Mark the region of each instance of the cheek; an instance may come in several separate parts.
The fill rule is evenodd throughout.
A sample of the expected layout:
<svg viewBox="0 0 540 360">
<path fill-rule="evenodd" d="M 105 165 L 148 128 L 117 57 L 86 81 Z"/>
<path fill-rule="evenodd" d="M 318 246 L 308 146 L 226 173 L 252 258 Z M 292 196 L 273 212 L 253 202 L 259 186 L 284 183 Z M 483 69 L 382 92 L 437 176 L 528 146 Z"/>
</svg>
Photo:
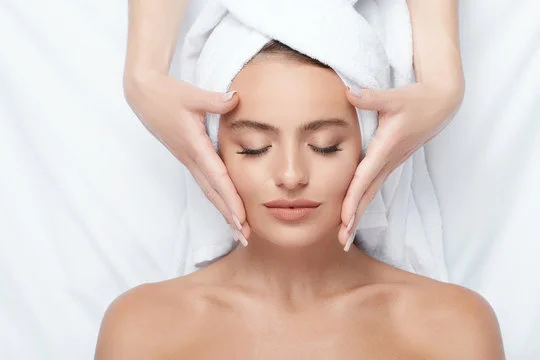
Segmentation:
<svg viewBox="0 0 540 360">
<path fill-rule="evenodd" d="M 246 161 L 243 156 L 235 153 L 230 153 L 223 157 L 229 175 L 233 183 L 247 210 L 249 209 L 251 204 L 259 201 L 260 194 L 262 185 L 264 182 L 262 175 L 264 172 L 256 161 Z"/>
<path fill-rule="evenodd" d="M 263 162 L 258 159 L 248 159 L 243 155 L 235 153 L 241 150 L 231 139 L 230 135 L 220 129 L 220 147 L 221 157 L 227 169 L 228 174 L 232 181 L 239 195 L 242 200 L 247 211 L 259 200 L 262 184 L 264 183 L 263 174 L 266 173 L 261 167 Z"/>
<path fill-rule="evenodd" d="M 345 161 L 319 168 L 319 174 L 313 179 L 316 179 L 318 185 L 326 195 L 329 198 L 335 199 L 336 202 L 342 202 L 356 169 L 357 164 L 352 158 L 351 161 Z"/>
<path fill-rule="evenodd" d="M 253 196 L 256 192 L 257 184 L 250 171 L 249 172 L 249 167 L 243 166 L 239 163 L 236 163 L 235 166 L 228 166 L 229 174 L 240 196 L 244 202 L 248 202 Z"/>
</svg>

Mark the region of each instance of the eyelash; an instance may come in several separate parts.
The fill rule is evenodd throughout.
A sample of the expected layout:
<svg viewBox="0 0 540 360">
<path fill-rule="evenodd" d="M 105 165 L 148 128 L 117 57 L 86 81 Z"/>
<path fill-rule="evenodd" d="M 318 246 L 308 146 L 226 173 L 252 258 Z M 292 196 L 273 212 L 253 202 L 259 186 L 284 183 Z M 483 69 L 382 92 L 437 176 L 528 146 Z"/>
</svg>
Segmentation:
<svg viewBox="0 0 540 360">
<path fill-rule="evenodd" d="M 312 150 L 324 156 L 330 155 L 338 151 L 343 150 L 337 146 L 340 144 L 338 144 L 331 146 L 322 148 L 316 147 L 312 145 L 308 145 L 312 148 Z M 258 149 L 254 149 L 242 148 L 244 149 L 236 154 L 239 154 L 254 157 L 260 156 L 268 151 L 269 148 L 271 148 L 271 145 Z"/>
<path fill-rule="evenodd" d="M 336 152 L 339 151 L 343 150 L 337 146 L 340 144 L 336 144 L 331 146 L 322 148 L 316 147 L 312 145 L 309 145 L 314 151 L 326 156 Z"/>
<path fill-rule="evenodd" d="M 243 150 L 239 152 L 236 153 L 248 156 L 255 157 L 259 156 L 265 153 L 271 146 L 267 146 L 259 149 L 253 149 L 243 148 Z"/>
</svg>

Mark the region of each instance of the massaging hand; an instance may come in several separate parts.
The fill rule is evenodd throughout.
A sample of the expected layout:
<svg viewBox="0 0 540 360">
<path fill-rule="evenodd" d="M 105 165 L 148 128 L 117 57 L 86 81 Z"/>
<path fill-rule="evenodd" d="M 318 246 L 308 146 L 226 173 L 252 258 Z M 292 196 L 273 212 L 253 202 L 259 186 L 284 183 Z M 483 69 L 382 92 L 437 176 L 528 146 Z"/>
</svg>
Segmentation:
<svg viewBox="0 0 540 360">
<path fill-rule="evenodd" d="M 238 103 L 238 96 L 233 93 L 226 94 L 209 92 L 167 75 L 155 74 L 126 87 L 126 99 L 139 118 L 152 134 L 166 146 L 176 158 L 186 166 L 203 190 L 206 196 L 219 210 L 230 225 L 242 230 L 244 236 L 249 237 L 249 224 L 240 225 L 245 219 L 245 212 L 243 204 L 228 174 L 225 166 L 215 150 L 206 132 L 204 118 L 205 112 L 224 114 L 234 109 Z M 235 234 L 241 240 L 244 244 L 244 238 Z"/>
<path fill-rule="evenodd" d="M 360 109 L 379 112 L 379 124 L 374 137 L 368 147 L 366 155 L 359 165 L 351 182 L 342 207 L 342 224 L 339 234 L 339 239 L 347 251 L 350 245 L 351 229 L 356 228 L 359 219 L 387 177 L 401 164 L 406 160 L 418 149 L 438 134 L 449 122 L 453 114 L 458 108 L 463 96 L 463 86 L 457 86 L 448 88 L 436 84 L 417 83 L 403 87 L 386 90 L 361 89 L 358 96 L 352 91 L 347 91 L 347 97 L 351 104 Z"/>
</svg>

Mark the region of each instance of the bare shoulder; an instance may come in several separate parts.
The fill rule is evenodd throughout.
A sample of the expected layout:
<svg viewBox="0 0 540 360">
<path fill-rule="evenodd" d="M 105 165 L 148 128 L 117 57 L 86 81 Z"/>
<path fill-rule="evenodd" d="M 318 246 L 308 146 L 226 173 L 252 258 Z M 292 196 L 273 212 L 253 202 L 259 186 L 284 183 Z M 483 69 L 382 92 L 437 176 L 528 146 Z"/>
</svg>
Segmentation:
<svg viewBox="0 0 540 360">
<path fill-rule="evenodd" d="M 475 359 L 504 360 L 504 353 L 499 325 L 495 314 L 489 303 L 481 295 L 474 291 L 458 285 L 423 279 L 417 283 L 410 286 L 400 305 L 402 331 L 411 342 L 415 348 L 425 350 L 426 358 L 444 360 L 457 359 L 464 360 Z"/>
<path fill-rule="evenodd" d="M 189 282 L 181 278 L 161 282 L 144 284 L 136 287 L 124 293 L 114 300 L 105 312 L 99 333 L 95 356 L 95 360 L 115 360 L 158 359 L 167 358 L 171 353 L 176 351 L 182 342 L 189 342 L 192 332 L 188 329 L 193 329 L 197 324 L 195 314 L 198 309 L 194 308 L 198 302 L 193 300 L 194 289 Z"/>
</svg>

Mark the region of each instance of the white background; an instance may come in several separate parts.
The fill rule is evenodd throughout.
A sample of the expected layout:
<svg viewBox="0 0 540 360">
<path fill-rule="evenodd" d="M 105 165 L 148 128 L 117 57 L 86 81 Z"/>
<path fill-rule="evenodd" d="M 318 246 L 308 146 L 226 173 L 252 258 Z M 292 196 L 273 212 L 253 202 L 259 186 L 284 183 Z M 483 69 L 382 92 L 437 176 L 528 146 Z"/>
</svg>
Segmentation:
<svg viewBox="0 0 540 360">
<path fill-rule="evenodd" d="M 101 318 L 107 305 L 121 292 L 140 283 L 176 276 L 183 271 L 183 190 L 183 168 L 139 122 L 124 101 L 121 83 L 126 40 L 127 2 L 104 0 L 19 0 L 0 0 L 0 359 L 91 359 Z M 540 268 L 539 257 L 540 187 L 540 52 L 540 3 L 536 1 L 478 0 L 461 2 L 461 43 L 467 87 L 464 103 L 451 125 L 427 146 L 428 160 L 442 208 L 446 249 L 451 279 L 478 291 L 490 301 L 500 320 L 509 360 L 535 360 L 540 358 Z M 205 1 L 190 6 L 185 30 Z M 177 59 L 172 71 L 177 74 Z"/>
</svg>

